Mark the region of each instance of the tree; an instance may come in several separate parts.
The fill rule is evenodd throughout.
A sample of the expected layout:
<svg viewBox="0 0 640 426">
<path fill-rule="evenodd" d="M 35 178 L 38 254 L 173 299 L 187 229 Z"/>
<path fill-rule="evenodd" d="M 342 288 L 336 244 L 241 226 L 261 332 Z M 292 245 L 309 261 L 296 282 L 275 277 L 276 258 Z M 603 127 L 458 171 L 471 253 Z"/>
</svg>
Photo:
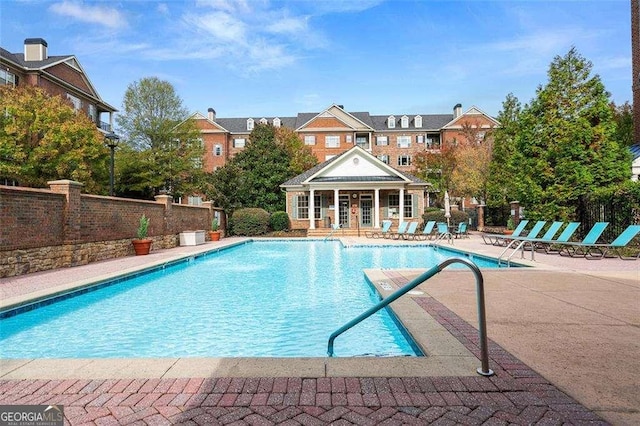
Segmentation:
<svg viewBox="0 0 640 426">
<path fill-rule="evenodd" d="M 289 129 L 275 128 L 271 125 L 255 125 L 245 149 L 232 158 L 225 166 L 215 171 L 211 176 L 209 185 L 205 192 L 210 199 L 230 213 L 240 208 L 259 207 L 271 212 L 285 210 L 285 197 L 279 185 L 318 163 L 309 148 L 304 146 L 295 133 Z"/>
<path fill-rule="evenodd" d="M 484 202 L 487 197 L 487 184 L 490 173 L 490 164 L 493 146 L 492 128 L 489 132 L 481 126 L 479 122 L 465 122 L 462 126 L 460 140 L 454 139 L 454 144 L 456 148 L 454 153 L 456 158 L 454 167 L 451 173 L 451 188 L 456 195 L 463 196 L 474 197 Z"/>
<path fill-rule="evenodd" d="M 452 186 L 452 175 L 457 163 L 456 148 L 455 144 L 447 143 L 442 143 L 440 151 L 424 151 L 416 154 L 413 160 L 414 172 L 416 176 L 432 184 L 433 191 L 437 194 L 437 203 L 442 206 L 444 202 L 444 194 L 446 190 Z"/>
<path fill-rule="evenodd" d="M 634 141 L 633 107 L 627 101 L 623 105 L 617 106 L 613 101 L 610 105 L 612 110 L 614 119 L 616 123 L 616 130 L 614 138 L 621 146 L 630 146 L 637 142 Z"/>
<path fill-rule="evenodd" d="M 60 96 L 51 96 L 39 88 L 28 86 L 0 86 L 0 106 L 3 112 L 0 116 L 0 174 L 2 178 L 15 180 L 24 186 L 46 187 L 47 181 L 61 179 L 71 179 L 84 183 L 84 189 L 93 193 L 107 193 L 109 150 L 104 144 L 104 139 L 94 123 L 82 112 L 74 110 L 73 106 Z"/>
<path fill-rule="evenodd" d="M 596 188 L 613 186 L 629 179 L 629 152 L 615 140 L 615 125 L 607 93 L 599 77 L 591 75 L 592 65 L 573 48 L 563 57 L 556 57 L 550 65 L 547 84 L 538 88 L 536 94 L 530 105 L 525 107 L 519 117 L 519 127 L 513 164 L 515 194 L 528 210 L 530 217 L 553 218 L 567 220 L 574 218 L 581 198 Z"/>
<path fill-rule="evenodd" d="M 132 168 L 124 169 L 120 167 L 118 172 L 131 174 L 118 176 L 120 181 L 129 183 L 130 187 L 124 188 L 125 192 L 157 194 L 160 190 L 166 190 L 176 197 L 195 192 L 202 166 L 203 147 L 199 132 L 193 120 L 189 118 L 188 112 L 182 105 L 182 101 L 171 84 L 154 77 L 144 78 L 129 85 L 125 93 L 122 112 L 117 118 L 118 125 L 124 136 L 125 142 L 138 154 L 124 150 L 121 156 L 130 155 L 139 163 Z M 118 162 L 131 163 L 119 157 Z"/>
<path fill-rule="evenodd" d="M 502 109 L 499 113 L 497 119 L 501 125 L 494 132 L 493 150 L 490 162 L 488 179 L 487 184 L 487 195 L 486 202 L 489 207 L 501 207 L 515 199 L 513 181 L 513 177 L 516 172 L 517 166 L 514 162 L 514 157 L 516 150 L 516 142 L 518 135 L 519 119 L 522 107 L 517 97 L 510 93 L 503 102 Z"/>
</svg>

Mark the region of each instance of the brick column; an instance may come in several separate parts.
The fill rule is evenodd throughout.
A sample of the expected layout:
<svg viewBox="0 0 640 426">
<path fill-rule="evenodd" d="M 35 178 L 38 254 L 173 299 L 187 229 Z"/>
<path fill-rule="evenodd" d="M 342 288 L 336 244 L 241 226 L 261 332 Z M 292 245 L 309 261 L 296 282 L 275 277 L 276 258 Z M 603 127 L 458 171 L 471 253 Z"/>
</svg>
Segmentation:
<svg viewBox="0 0 640 426">
<path fill-rule="evenodd" d="M 514 222 L 514 226 L 518 226 L 518 225 L 520 221 L 520 213 L 519 215 L 520 209 L 520 205 L 519 201 L 512 201 L 511 203 L 510 201 L 511 218 L 512 218 Z"/>
<path fill-rule="evenodd" d="M 482 204 L 478 204 L 476 208 L 477 210 L 477 228 L 480 232 L 484 230 L 485 223 L 484 216 L 485 212 L 485 208 L 486 206 Z"/>
<path fill-rule="evenodd" d="M 172 217 L 172 211 L 173 197 L 169 195 L 158 195 L 154 197 L 157 203 L 163 204 L 165 209 L 164 218 L 163 228 L 158 235 L 166 235 L 174 233 L 174 229 Z"/>
<path fill-rule="evenodd" d="M 66 195 L 66 202 L 64 210 L 64 232 L 63 241 L 65 244 L 72 243 L 79 241 L 81 236 L 81 191 L 83 184 L 70 180 L 58 180 L 47 182 L 52 192 Z"/>
</svg>

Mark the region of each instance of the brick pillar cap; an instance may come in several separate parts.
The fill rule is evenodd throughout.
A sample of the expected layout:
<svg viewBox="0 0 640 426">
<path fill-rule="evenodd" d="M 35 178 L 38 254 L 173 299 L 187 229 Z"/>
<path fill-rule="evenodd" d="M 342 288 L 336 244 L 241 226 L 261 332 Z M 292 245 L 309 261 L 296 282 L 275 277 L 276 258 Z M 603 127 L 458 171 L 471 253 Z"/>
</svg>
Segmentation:
<svg viewBox="0 0 640 426">
<path fill-rule="evenodd" d="M 50 186 L 53 185 L 60 185 L 79 186 L 83 186 L 85 185 L 81 183 L 76 181 L 65 179 L 61 180 L 49 181 L 46 183 Z"/>
<path fill-rule="evenodd" d="M 155 198 L 155 200 L 162 200 L 165 202 L 164 200 L 170 199 L 173 199 L 173 197 L 169 195 L 157 195 L 153 198 Z"/>
</svg>

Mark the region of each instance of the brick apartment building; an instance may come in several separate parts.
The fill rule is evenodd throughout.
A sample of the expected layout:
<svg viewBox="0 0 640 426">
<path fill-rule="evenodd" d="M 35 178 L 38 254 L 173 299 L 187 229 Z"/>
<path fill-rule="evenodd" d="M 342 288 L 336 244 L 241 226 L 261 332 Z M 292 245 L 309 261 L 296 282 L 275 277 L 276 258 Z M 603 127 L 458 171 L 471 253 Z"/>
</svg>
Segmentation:
<svg viewBox="0 0 640 426">
<path fill-rule="evenodd" d="M 20 53 L 12 53 L 0 47 L 0 84 L 18 86 L 33 86 L 41 88 L 51 95 L 64 97 L 73 105 L 76 110 L 81 110 L 95 122 L 97 127 L 105 134 L 112 132 L 114 113 L 118 110 L 102 100 L 77 59 L 74 55 L 64 55 L 52 56 L 48 54 L 48 44 L 43 38 L 29 38 L 24 41 L 24 51 Z"/>
<path fill-rule="evenodd" d="M 213 108 L 209 108 L 207 115 L 196 113 L 192 116 L 201 132 L 205 150 L 205 154 L 203 163 L 205 170 L 210 172 L 226 164 L 228 160 L 243 149 L 255 124 L 270 124 L 276 127 L 287 127 L 295 131 L 321 162 L 347 151 L 354 146 L 358 146 L 376 157 L 386 164 L 403 171 L 410 171 L 412 167 L 412 159 L 417 153 L 431 150 L 438 151 L 443 143 L 466 139 L 464 132 L 465 127 L 475 128 L 477 137 L 484 137 L 487 132 L 499 125 L 497 121 L 476 107 L 472 107 L 463 113 L 461 104 L 456 105 L 451 114 L 426 114 L 418 113 L 406 114 L 372 115 L 367 112 L 347 112 L 344 106 L 334 104 L 320 113 L 299 113 L 294 117 L 263 117 L 219 118 Z"/>
</svg>

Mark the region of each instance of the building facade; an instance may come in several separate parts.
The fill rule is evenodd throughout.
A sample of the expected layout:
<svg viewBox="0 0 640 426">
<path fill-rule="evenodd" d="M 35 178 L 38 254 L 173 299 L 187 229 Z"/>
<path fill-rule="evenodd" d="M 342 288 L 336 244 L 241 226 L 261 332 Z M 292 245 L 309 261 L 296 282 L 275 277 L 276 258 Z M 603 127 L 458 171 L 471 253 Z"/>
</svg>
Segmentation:
<svg viewBox="0 0 640 426">
<path fill-rule="evenodd" d="M 211 107 L 206 116 L 196 112 L 192 117 L 201 131 L 205 152 L 203 163 L 204 170 L 210 172 L 225 165 L 227 161 L 244 148 L 255 125 L 260 124 L 270 124 L 276 127 L 287 127 L 295 131 L 321 163 L 357 146 L 374 156 L 385 164 L 406 172 L 413 170 L 412 161 L 416 154 L 426 151 L 438 151 L 444 143 L 450 143 L 468 137 L 468 129 L 473 128 L 477 137 L 483 137 L 500 123 L 474 106 L 463 113 L 461 104 L 456 105 L 451 114 L 404 114 L 372 115 L 367 112 L 347 112 L 343 106 L 334 104 L 320 113 L 300 113 L 293 117 L 265 117 L 219 118 Z"/>
<path fill-rule="evenodd" d="M 0 47 L 0 84 L 18 86 L 33 86 L 38 87 L 53 96 L 60 96 L 68 100 L 76 110 L 82 110 L 96 125 L 104 134 L 112 132 L 114 113 L 118 110 L 102 100 L 75 56 L 71 55 L 54 56 L 48 55 L 48 43 L 43 38 L 29 38 L 24 41 L 24 51 L 20 53 L 12 53 Z"/>
</svg>

